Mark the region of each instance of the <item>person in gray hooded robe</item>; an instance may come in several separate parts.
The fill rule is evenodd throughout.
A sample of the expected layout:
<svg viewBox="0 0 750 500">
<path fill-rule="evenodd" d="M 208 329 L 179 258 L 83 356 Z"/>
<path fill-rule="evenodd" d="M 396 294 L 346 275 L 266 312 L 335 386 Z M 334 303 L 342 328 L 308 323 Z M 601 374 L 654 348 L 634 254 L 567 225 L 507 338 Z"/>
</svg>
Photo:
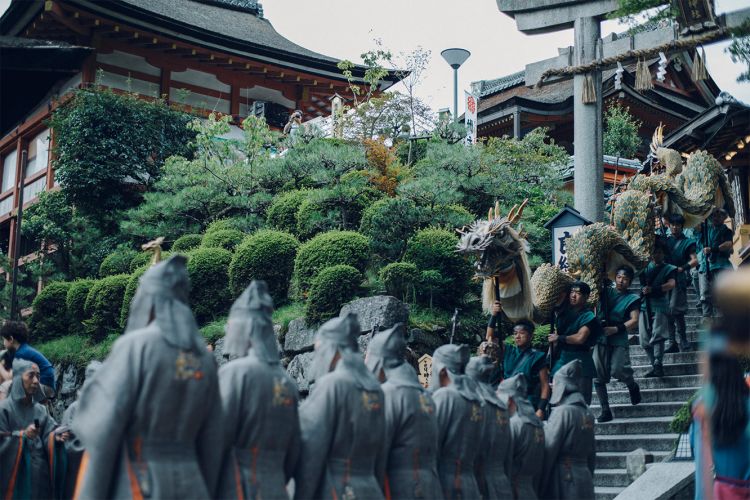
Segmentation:
<svg viewBox="0 0 750 500">
<path fill-rule="evenodd" d="M 437 437 L 438 433 L 435 406 L 431 396 L 419 383 L 416 372 L 405 360 L 406 342 L 404 324 L 397 324 L 391 329 L 375 334 L 369 343 L 365 360 L 367 367 L 381 382 L 385 400 L 385 439 L 383 443 L 384 452 L 376 467 L 387 499 L 442 499 L 442 492 L 437 470 Z"/>
<path fill-rule="evenodd" d="M 230 311 L 226 327 L 225 353 L 232 357 L 240 357 L 219 368 L 219 385 L 223 406 L 226 455 L 223 464 L 219 492 L 220 498 L 287 499 L 286 483 L 293 475 L 299 451 L 298 389 L 295 383 L 281 366 L 272 320 L 273 303 L 265 281 L 253 281 L 234 303 Z"/>
<path fill-rule="evenodd" d="M 527 382 L 524 374 L 519 374 L 503 381 L 499 386 L 497 392 L 499 397 L 507 406 L 511 415 L 510 423 L 512 436 L 513 457 L 511 475 L 511 482 L 514 498 L 523 500 L 540 498 L 540 491 L 545 449 L 545 436 L 542 422 L 536 414 L 533 405 L 527 400 Z"/>
<path fill-rule="evenodd" d="M 512 465 L 512 441 L 507 406 L 497 395 L 489 383 L 496 368 L 491 358 L 487 356 L 476 356 L 471 358 L 466 368 L 466 374 L 474 380 L 481 395 L 484 399 L 485 424 L 482 442 L 479 444 L 480 450 L 476 474 L 482 496 L 487 499 L 506 499 L 511 500 L 513 498 L 509 476 Z"/>
<path fill-rule="evenodd" d="M 26 360 L 16 359 L 13 363 L 13 376 L 9 396 L 0 402 L 0 495 L 4 498 L 44 499 L 53 498 L 56 489 L 61 487 L 64 456 L 64 442 L 70 437 L 68 432 L 56 432 L 57 424 L 40 402 L 44 400 L 41 388 L 39 366 Z"/>
<path fill-rule="evenodd" d="M 545 429 L 545 441 L 544 480 L 547 498 L 585 500 L 594 498 L 593 476 L 596 462 L 594 418 L 588 407 L 580 390 L 582 367 L 580 360 L 575 360 L 561 367 L 555 376 L 550 403 L 554 407 Z"/>
<path fill-rule="evenodd" d="M 85 448 L 76 488 L 76 498 L 109 499 L 150 497 L 155 498 L 205 498 L 215 496 L 222 452 L 223 419 L 215 359 L 207 349 L 188 304 L 189 284 L 185 257 L 177 255 L 154 265 L 143 275 L 131 304 L 125 333 L 114 343 L 110 354 L 94 377 L 83 389 L 72 429 Z"/>
<path fill-rule="evenodd" d="M 76 480 L 84 450 L 81 442 L 72 432 L 70 438 L 65 443 L 67 462 L 64 490 L 64 498 L 73 498 L 76 484 Z M 62 428 L 70 429 L 78 407 L 78 400 L 70 404 L 63 414 L 61 421 Z M 84 387 L 86 382 L 92 380 L 93 376 L 102 364 L 100 361 L 91 361 L 86 367 L 85 372 Z M 78 392 L 78 398 L 80 397 L 83 387 Z"/>
<path fill-rule="evenodd" d="M 470 355 L 468 346 L 448 344 L 437 348 L 433 355 L 430 383 L 436 408 L 438 427 L 438 471 L 445 499 L 466 499 L 481 498 L 475 475 L 475 463 L 483 434 L 484 420 L 483 400 L 473 388 L 467 376 L 464 374 Z"/>
<path fill-rule="evenodd" d="M 314 383 L 306 400 L 301 404 L 299 409 L 302 444 L 295 479 L 295 499 L 384 499 L 375 469 L 381 455 L 385 434 L 384 397 L 379 382 L 366 368 L 356 342 L 361 330 L 355 315 L 350 314 L 329 320 L 320 327 L 315 336 L 315 349 L 310 371 Z"/>
</svg>

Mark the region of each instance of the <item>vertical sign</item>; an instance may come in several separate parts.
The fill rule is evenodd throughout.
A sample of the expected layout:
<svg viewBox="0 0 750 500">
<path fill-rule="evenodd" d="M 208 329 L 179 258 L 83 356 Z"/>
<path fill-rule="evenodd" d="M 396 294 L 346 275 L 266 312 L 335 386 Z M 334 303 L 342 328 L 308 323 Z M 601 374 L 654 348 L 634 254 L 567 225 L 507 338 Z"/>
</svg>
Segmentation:
<svg viewBox="0 0 750 500">
<path fill-rule="evenodd" d="M 420 383 L 423 387 L 428 388 L 431 374 L 432 364 L 432 358 L 429 354 L 424 354 L 419 358 L 418 363 L 419 370 L 418 371 L 418 378 Z"/>
<path fill-rule="evenodd" d="M 465 112 L 466 138 L 466 144 L 475 144 L 477 136 L 477 124 L 478 102 L 478 98 L 465 90 Z"/>
<path fill-rule="evenodd" d="M 567 248 L 567 241 L 570 237 L 581 229 L 584 225 L 578 225 L 574 226 L 553 227 L 553 235 L 554 255 L 553 253 L 554 264 L 565 270 L 568 268 Z"/>
</svg>

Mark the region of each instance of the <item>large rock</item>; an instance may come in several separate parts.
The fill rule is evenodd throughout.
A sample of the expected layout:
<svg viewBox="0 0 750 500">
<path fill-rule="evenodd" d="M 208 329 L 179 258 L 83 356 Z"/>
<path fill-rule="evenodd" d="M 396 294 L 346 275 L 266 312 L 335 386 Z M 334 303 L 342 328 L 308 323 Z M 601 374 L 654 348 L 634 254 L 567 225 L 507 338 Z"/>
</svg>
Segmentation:
<svg viewBox="0 0 750 500">
<path fill-rule="evenodd" d="M 291 321 L 289 324 L 284 343 L 284 351 L 291 353 L 299 353 L 313 350 L 315 329 L 307 326 L 303 318 L 299 318 Z"/>
<path fill-rule="evenodd" d="M 357 315 L 360 325 L 362 334 L 369 333 L 377 324 L 381 330 L 383 329 L 390 328 L 399 323 L 408 323 L 409 310 L 406 304 L 394 297 L 382 295 L 358 299 L 353 301 L 343 306 L 340 312 L 340 316 L 351 312 Z"/>
<path fill-rule="evenodd" d="M 310 365 L 312 361 L 314 353 L 312 352 L 306 352 L 297 355 L 292 359 L 287 368 L 288 373 L 297 383 L 299 391 L 305 393 L 309 391 L 310 382 L 309 377 L 309 373 Z"/>
</svg>

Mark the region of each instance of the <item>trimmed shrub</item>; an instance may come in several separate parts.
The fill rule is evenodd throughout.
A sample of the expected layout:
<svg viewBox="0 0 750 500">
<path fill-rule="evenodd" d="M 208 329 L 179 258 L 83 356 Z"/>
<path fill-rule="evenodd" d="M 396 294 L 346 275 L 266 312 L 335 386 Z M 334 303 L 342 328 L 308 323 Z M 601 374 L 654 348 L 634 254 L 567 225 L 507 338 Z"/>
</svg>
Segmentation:
<svg viewBox="0 0 750 500">
<path fill-rule="evenodd" d="M 369 259 L 368 242 L 367 238 L 359 233 L 351 231 L 331 231 L 319 235 L 301 246 L 296 256 L 294 268 L 294 279 L 297 290 L 302 296 L 308 290 L 314 278 L 322 269 L 336 265 L 343 264 L 349 265 L 363 273 Z"/>
<path fill-rule="evenodd" d="M 430 284 L 436 288 L 432 294 L 438 303 L 445 305 L 453 305 L 468 291 L 472 272 L 471 265 L 455 252 L 458 237 L 452 232 L 445 229 L 429 228 L 418 231 L 408 242 L 404 261 L 411 262 L 422 272 L 430 270 L 438 270 L 442 279 L 437 281 L 431 281 Z M 440 281 L 443 285 L 439 286 Z"/>
<path fill-rule="evenodd" d="M 231 295 L 229 289 L 229 280 L 228 271 L 233 255 L 227 250 L 220 248 L 199 248 L 190 253 L 187 264 L 187 268 L 191 284 L 190 303 L 197 320 L 201 323 L 218 317 L 226 313 L 230 305 Z"/>
<path fill-rule="evenodd" d="M 309 195 L 310 190 L 296 190 L 276 195 L 270 205 L 266 214 L 266 220 L 268 225 L 278 230 L 287 232 L 292 234 L 296 234 L 296 215 L 299 208 L 302 203 Z"/>
<path fill-rule="evenodd" d="M 183 252 L 191 250 L 200 246 L 203 238 L 203 236 L 199 234 L 185 234 L 175 240 L 171 248 L 171 251 L 176 252 Z"/>
<path fill-rule="evenodd" d="M 355 297 L 362 281 L 362 275 L 357 269 L 348 265 L 335 265 L 324 269 L 313 279 L 308 300 L 305 309 L 305 317 L 308 325 L 318 324 L 339 314 L 340 308 Z"/>
<path fill-rule="evenodd" d="M 120 274 L 106 277 L 94 282 L 87 296 L 84 308 L 85 312 L 89 319 L 84 320 L 85 331 L 93 340 L 100 341 L 112 333 L 117 333 L 120 329 L 120 315 L 125 289 L 130 276 L 125 274 Z"/>
<path fill-rule="evenodd" d="M 206 235 L 217 231 L 230 230 L 238 230 L 242 232 L 246 231 L 248 228 L 249 220 L 245 217 L 231 217 L 217 220 L 214 221 L 209 224 L 204 232 Z"/>
<path fill-rule="evenodd" d="M 406 242 L 418 230 L 422 216 L 421 210 L 412 201 L 402 198 L 385 198 L 377 201 L 364 211 L 360 226 L 360 232 L 369 238 L 370 249 L 381 261 L 390 262 L 399 260 L 403 255 L 406 249 Z"/>
<path fill-rule="evenodd" d="M 407 301 L 410 296 L 414 293 L 416 285 L 420 282 L 420 274 L 415 264 L 407 262 L 398 262 L 389 264 L 382 268 L 379 273 L 379 278 L 385 287 L 388 294 L 401 299 L 403 301 Z"/>
<path fill-rule="evenodd" d="M 66 335 L 69 322 L 68 318 L 66 302 L 71 283 L 67 282 L 52 282 L 47 285 L 35 298 L 32 304 L 33 311 L 29 323 L 30 333 L 34 342 L 40 342 Z"/>
<path fill-rule="evenodd" d="M 127 283 L 123 297 L 119 320 L 121 328 L 125 329 L 129 313 L 130 305 L 139 284 L 140 277 L 149 269 L 149 265 L 144 265 L 133 272 L 130 276 Z"/>
<path fill-rule="evenodd" d="M 69 323 L 69 333 L 74 334 L 84 334 L 84 329 L 83 321 L 88 318 L 85 312 L 85 303 L 88 294 L 95 281 L 90 279 L 82 279 L 71 282 L 66 298 L 66 306 Z"/>
<path fill-rule="evenodd" d="M 373 190 L 362 190 L 355 195 L 356 191 L 348 192 L 343 188 L 343 192 L 332 190 L 312 190 L 300 205 L 296 215 L 296 235 L 301 240 L 307 240 L 318 234 L 332 230 L 354 230 L 359 227 L 363 211 L 371 203 L 377 199 L 378 193 Z"/>
<path fill-rule="evenodd" d="M 231 252 L 243 240 L 246 235 L 241 231 L 234 229 L 220 229 L 205 234 L 201 243 L 201 247 L 206 248 L 219 248 L 227 250 Z"/>
<path fill-rule="evenodd" d="M 440 227 L 452 230 L 458 228 L 471 224 L 476 219 L 467 208 L 458 204 L 444 205 L 436 206 L 434 210 L 429 213 L 427 219 L 428 226 Z"/>
<path fill-rule="evenodd" d="M 133 259 L 130 263 L 129 270 L 131 274 L 140 268 L 146 266 L 150 266 L 153 256 L 153 252 L 139 252 Z M 166 252 L 162 251 L 161 260 L 167 260 L 172 253 L 173 252 Z"/>
<path fill-rule="evenodd" d="M 135 250 L 129 249 L 121 249 L 108 255 L 101 263 L 99 269 L 99 276 L 103 278 L 104 277 L 119 274 L 125 274 L 129 272 L 131 262 L 137 253 Z"/>
<path fill-rule="evenodd" d="M 261 230 L 245 239 L 237 248 L 229 267 L 229 278 L 230 288 L 234 297 L 239 296 L 253 279 L 266 280 L 269 290 L 276 306 L 286 302 L 299 244 L 296 238 L 289 233 L 271 230 Z"/>
</svg>

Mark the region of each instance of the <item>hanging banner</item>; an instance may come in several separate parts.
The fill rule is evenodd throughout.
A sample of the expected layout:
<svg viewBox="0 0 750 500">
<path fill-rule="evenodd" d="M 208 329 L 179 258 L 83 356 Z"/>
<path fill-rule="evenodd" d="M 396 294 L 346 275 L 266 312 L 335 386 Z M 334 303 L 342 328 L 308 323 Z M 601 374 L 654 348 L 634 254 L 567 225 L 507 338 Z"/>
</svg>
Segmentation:
<svg viewBox="0 0 750 500">
<path fill-rule="evenodd" d="M 479 98 L 466 91 L 465 92 L 465 112 L 466 138 L 466 144 L 475 144 L 477 137 L 477 126 L 478 104 Z"/>
</svg>

